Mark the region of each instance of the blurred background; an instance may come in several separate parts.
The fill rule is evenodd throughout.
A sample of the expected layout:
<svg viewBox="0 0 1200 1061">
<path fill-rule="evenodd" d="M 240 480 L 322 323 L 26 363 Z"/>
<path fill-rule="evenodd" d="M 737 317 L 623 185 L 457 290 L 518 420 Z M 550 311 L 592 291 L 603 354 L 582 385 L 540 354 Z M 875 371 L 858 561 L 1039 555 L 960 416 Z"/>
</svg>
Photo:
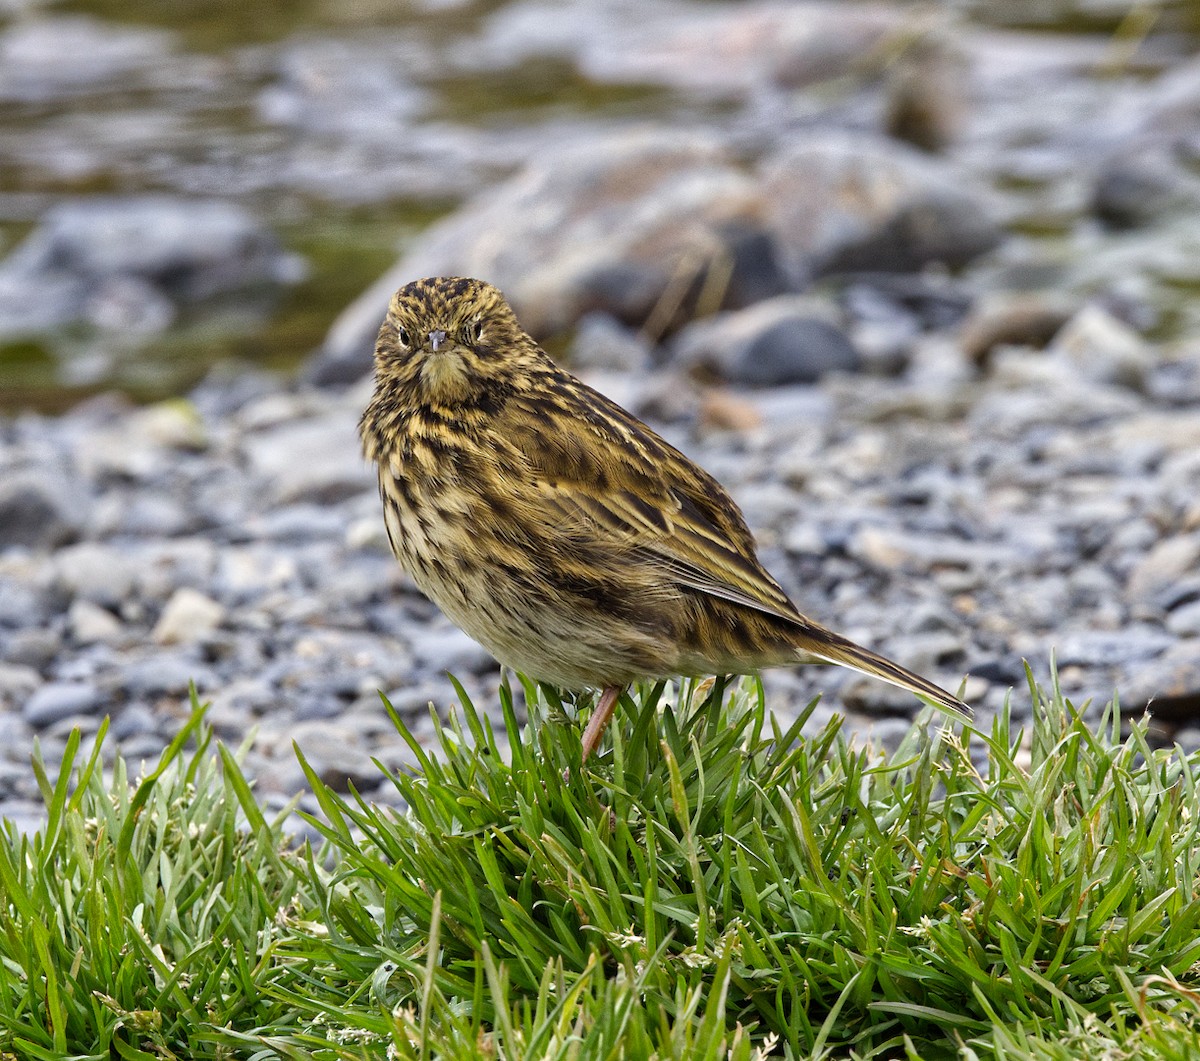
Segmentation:
<svg viewBox="0 0 1200 1061">
<path fill-rule="evenodd" d="M 983 717 L 1011 694 L 1016 714 L 1030 711 L 1024 661 L 1081 705 L 1119 692 L 1127 711 L 1154 710 L 1154 738 L 1200 746 L 1200 2 L 965 0 L 944 3 L 675 0 L 144 0 L 0 0 L 0 812 L 31 823 L 43 812 L 27 762 L 35 736 L 51 762 L 75 727 L 93 735 L 106 715 L 127 756 L 153 759 L 180 726 L 195 681 L 219 735 L 235 743 L 254 731 L 245 766 L 272 800 L 305 790 L 293 739 L 325 780 L 370 794 L 380 781 L 371 756 L 395 766 L 408 754 L 378 701 L 381 689 L 424 740 L 460 678 L 477 705 L 495 705 L 497 666 L 402 577 L 388 550 L 373 473 L 362 459 L 354 427 L 370 394 L 371 348 L 391 291 L 420 275 L 467 274 L 496 282 L 547 349 L 713 472 L 743 507 L 766 564 L 805 612 L 952 689 L 960 687 Z M 915 699 L 847 672 L 800 667 L 763 676 L 777 716 L 824 694 L 813 727 L 836 711 L 884 746 L 907 734 Z"/>
<path fill-rule="evenodd" d="M 857 261 L 835 234 L 799 233 L 797 220 L 770 218 L 734 243 L 743 257 L 775 252 L 783 274 L 750 277 L 742 301 L 778 290 L 803 290 L 847 268 L 913 274 L 938 261 L 964 282 L 933 300 L 914 283 L 859 285 L 857 297 L 885 313 L 899 304 L 943 326 L 988 292 L 1034 289 L 1100 297 L 1140 333 L 1163 340 L 1193 327 L 1197 264 L 1197 72 L 1186 62 L 1195 50 L 1200 3 L 1111 0 L 964 0 L 942 3 L 722 3 L 699 0 L 370 0 L 243 3 L 232 0 L 5 0 L 0 6 L 0 404 L 7 408 L 61 409 L 83 394 L 114 387 L 144 400 L 183 392 L 220 362 L 294 371 L 323 346 L 330 325 L 431 222 L 571 142 L 592 143 L 642 124 L 710 138 L 690 166 L 712 173 L 714 153 L 748 173 L 802 131 L 878 131 L 950 163 L 927 174 L 854 145 L 828 167 L 873 169 L 906 188 L 873 196 L 933 196 L 934 246 L 896 263 L 861 246 Z M 584 302 L 640 320 L 620 277 L 605 275 L 541 330 L 566 333 Z M 742 222 L 771 204 L 717 202 L 701 193 L 692 212 Z M 1043 333 L 1069 314 L 1070 305 L 1023 307 Z M 986 208 L 994 233 L 966 223 Z M 955 182 L 965 183 L 975 201 L 952 200 Z M 883 209 L 873 200 L 856 208 L 878 220 Z M 861 218 L 836 217 L 826 227 L 853 227 Z M 517 254 L 529 233 L 509 232 Z"/>
</svg>

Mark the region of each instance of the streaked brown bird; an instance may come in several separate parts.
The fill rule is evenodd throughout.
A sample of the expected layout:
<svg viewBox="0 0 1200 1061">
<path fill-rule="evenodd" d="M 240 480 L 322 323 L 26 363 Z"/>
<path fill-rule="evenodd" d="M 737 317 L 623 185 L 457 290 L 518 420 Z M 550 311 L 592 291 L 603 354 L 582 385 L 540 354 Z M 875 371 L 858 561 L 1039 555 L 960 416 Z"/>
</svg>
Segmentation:
<svg viewBox="0 0 1200 1061">
<path fill-rule="evenodd" d="M 941 709 L 968 714 L 967 706 L 935 684 L 804 617 L 757 559 L 755 542 L 737 505 L 717 481 L 634 416 L 561 368 L 525 333 L 499 290 L 481 280 L 451 277 L 416 280 L 394 294 L 375 348 L 375 392 L 359 424 L 365 455 L 376 463 L 388 537 L 399 563 L 448 617 L 504 664 L 534 679 L 570 690 L 603 690 L 582 739 L 584 761 L 596 749 L 622 690 L 637 679 L 753 673 L 764 667 L 816 662 L 842 665 L 902 687 Z"/>
</svg>

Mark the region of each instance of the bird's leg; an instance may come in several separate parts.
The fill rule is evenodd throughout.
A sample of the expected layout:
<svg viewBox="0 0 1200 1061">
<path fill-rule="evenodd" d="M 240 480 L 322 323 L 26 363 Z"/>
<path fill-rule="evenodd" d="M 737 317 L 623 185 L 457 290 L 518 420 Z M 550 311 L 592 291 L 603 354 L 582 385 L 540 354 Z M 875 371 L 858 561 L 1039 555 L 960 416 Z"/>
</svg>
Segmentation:
<svg viewBox="0 0 1200 1061">
<path fill-rule="evenodd" d="M 586 762 L 588 758 L 597 747 L 610 721 L 622 691 L 622 687 L 610 686 L 604 688 L 582 737 L 582 761 Z"/>
</svg>

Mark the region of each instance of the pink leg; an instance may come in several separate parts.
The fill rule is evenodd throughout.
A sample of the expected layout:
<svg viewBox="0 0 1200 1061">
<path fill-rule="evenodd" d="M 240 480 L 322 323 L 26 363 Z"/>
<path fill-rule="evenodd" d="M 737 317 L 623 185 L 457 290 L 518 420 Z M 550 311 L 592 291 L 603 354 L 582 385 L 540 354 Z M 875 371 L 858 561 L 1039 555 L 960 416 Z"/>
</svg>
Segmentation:
<svg viewBox="0 0 1200 1061">
<path fill-rule="evenodd" d="M 582 738 L 582 761 L 586 762 L 588 758 L 596 749 L 611 719 L 623 688 L 610 686 L 604 689 L 596 705 Z"/>
</svg>

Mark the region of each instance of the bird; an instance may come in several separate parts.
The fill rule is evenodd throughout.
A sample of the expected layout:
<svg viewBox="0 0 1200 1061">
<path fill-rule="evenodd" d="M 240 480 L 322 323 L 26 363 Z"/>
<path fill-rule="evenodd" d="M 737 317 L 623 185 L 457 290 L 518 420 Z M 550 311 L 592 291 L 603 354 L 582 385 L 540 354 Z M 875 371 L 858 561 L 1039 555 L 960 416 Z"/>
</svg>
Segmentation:
<svg viewBox="0 0 1200 1061">
<path fill-rule="evenodd" d="M 410 282 L 393 294 L 374 349 L 374 390 L 358 426 L 365 457 L 376 466 L 387 536 L 398 563 L 445 615 L 507 668 L 569 692 L 600 691 L 581 741 L 583 763 L 596 751 L 622 692 L 636 681 L 756 673 L 764 668 L 806 663 L 837 664 L 898 686 L 945 712 L 970 717 L 966 703 L 918 674 L 834 632 L 801 613 L 758 558 L 755 540 L 740 509 L 718 481 L 635 416 L 555 363 L 524 330 L 502 292 L 486 281 L 464 277 L 431 277 Z"/>
</svg>

